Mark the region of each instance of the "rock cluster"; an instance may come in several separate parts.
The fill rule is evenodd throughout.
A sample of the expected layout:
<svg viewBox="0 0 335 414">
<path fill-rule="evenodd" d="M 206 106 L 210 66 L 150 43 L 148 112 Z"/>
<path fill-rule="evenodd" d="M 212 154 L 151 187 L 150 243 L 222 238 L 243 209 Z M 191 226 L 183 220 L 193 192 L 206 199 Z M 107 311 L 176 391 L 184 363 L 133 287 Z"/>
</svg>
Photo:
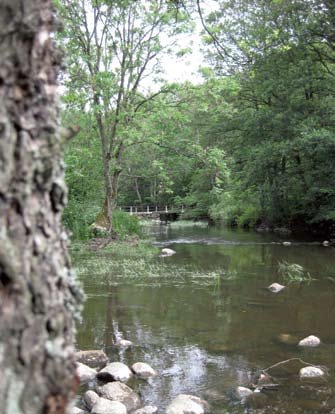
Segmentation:
<svg viewBox="0 0 335 414">
<path fill-rule="evenodd" d="M 148 364 L 144 362 L 137 362 L 132 365 L 131 369 L 123 363 L 119 362 L 114 362 L 108 363 L 108 356 L 102 351 L 93 350 L 91 351 L 81 351 L 77 353 L 77 374 L 81 384 L 91 383 L 96 388 L 87 390 L 83 396 L 82 401 L 82 405 L 86 408 L 73 407 L 69 414 L 125 414 L 129 413 L 138 414 L 153 414 L 157 412 L 158 408 L 150 405 L 142 406 L 140 395 L 124 383 L 129 381 L 133 376 L 146 380 L 156 376 L 157 372 Z M 187 396 L 188 399 L 184 396 L 175 399 L 178 404 L 193 408 L 195 411 L 190 411 L 190 414 L 201 414 L 204 412 L 199 409 L 202 403 L 197 397 Z M 131 346 L 132 342 L 125 340 L 118 340 L 115 346 L 124 347 Z M 171 405 L 170 409 L 176 414 L 183 414 L 183 411 L 178 411 L 177 405 Z M 97 381 L 97 380 L 105 382 L 101 385 Z"/>
</svg>

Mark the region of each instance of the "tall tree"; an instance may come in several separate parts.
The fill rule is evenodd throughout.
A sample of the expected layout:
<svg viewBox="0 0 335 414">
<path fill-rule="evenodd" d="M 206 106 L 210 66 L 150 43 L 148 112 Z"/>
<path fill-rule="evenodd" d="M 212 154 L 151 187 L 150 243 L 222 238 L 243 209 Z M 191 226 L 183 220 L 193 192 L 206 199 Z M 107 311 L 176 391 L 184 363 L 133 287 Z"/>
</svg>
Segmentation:
<svg viewBox="0 0 335 414">
<path fill-rule="evenodd" d="M 77 300 L 80 294 L 75 284 L 67 252 L 67 238 L 61 224 L 61 215 L 66 198 L 61 158 L 62 140 L 59 129 L 56 93 L 57 89 L 57 77 L 60 60 L 51 38 L 54 22 L 51 0 L 5 1 L 0 3 L 0 191 L 0 398 L 1 412 L 5 414 L 46 414 L 65 413 L 66 407 L 78 383 L 74 373 L 73 342 L 73 317 L 77 310 Z"/>
<path fill-rule="evenodd" d="M 67 85 L 69 92 L 67 98 L 68 105 L 78 106 L 78 103 L 93 110 L 101 144 L 104 169 L 105 193 L 106 193 L 104 206 L 97 223 L 112 230 L 112 211 L 116 203 L 119 177 L 122 170 L 122 159 L 125 148 L 129 142 L 132 146 L 134 135 L 130 137 L 128 131 L 135 118 L 141 115 L 144 104 L 158 95 L 161 91 L 144 95 L 140 89 L 144 80 L 150 76 L 152 82 L 160 72 L 159 55 L 174 44 L 174 36 L 187 27 L 183 23 L 186 17 L 173 3 L 162 0 L 134 1 L 113 1 L 61 0 L 57 3 L 65 21 L 65 30 L 63 34 L 63 43 L 69 54 L 68 64 Z"/>
</svg>

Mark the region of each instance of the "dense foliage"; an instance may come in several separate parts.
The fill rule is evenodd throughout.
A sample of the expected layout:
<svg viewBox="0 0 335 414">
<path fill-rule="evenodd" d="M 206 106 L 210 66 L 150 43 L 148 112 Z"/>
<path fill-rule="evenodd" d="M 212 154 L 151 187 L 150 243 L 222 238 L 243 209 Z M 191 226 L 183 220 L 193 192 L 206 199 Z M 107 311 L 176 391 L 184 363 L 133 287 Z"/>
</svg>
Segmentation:
<svg viewBox="0 0 335 414">
<path fill-rule="evenodd" d="M 133 105 L 141 103 L 139 112 L 127 117 L 134 106 L 128 108 L 120 119 L 128 121 L 118 132 L 122 146 L 122 156 L 117 161 L 118 181 L 117 202 L 118 206 L 162 205 L 186 206 L 190 217 L 208 216 L 217 221 L 244 226 L 252 226 L 262 223 L 273 226 L 298 227 L 329 227 L 335 220 L 335 101 L 334 97 L 335 85 L 335 8 L 331 1 L 274 0 L 238 1 L 220 0 L 214 13 L 206 13 L 205 2 L 184 2 L 183 8 L 196 9 L 204 26 L 203 39 L 209 67 L 202 69 L 204 81 L 200 86 L 189 83 L 162 85 L 157 93 L 135 92 Z M 65 97 L 67 105 L 64 115 L 65 123 L 77 123 L 81 125 L 81 133 L 70 145 L 67 155 L 67 174 L 70 191 L 66 220 L 72 230 L 79 221 L 86 226 L 94 221 L 105 199 L 104 168 L 96 106 L 78 106 L 78 100 L 84 93 L 83 86 L 74 83 Z M 108 111 L 103 110 L 105 126 L 117 119 L 117 105 L 112 103 L 117 89 L 116 79 L 120 72 L 111 70 L 102 77 L 110 89 L 109 97 L 104 95 L 103 101 L 108 103 Z M 172 11 L 168 9 L 163 22 L 168 26 L 173 24 Z M 188 20 L 183 16 L 180 30 L 185 31 Z M 158 19 L 160 11 L 154 10 L 151 18 Z M 109 173 L 114 174 L 116 165 L 112 163 Z"/>
</svg>

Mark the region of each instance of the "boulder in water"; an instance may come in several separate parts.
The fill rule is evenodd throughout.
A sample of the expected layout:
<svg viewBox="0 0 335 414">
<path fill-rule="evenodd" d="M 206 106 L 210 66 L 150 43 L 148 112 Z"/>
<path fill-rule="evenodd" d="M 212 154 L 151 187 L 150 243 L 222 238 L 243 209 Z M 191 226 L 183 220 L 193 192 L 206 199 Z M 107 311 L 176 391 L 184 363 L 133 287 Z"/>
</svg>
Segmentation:
<svg viewBox="0 0 335 414">
<path fill-rule="evenodd" d="M 124 364 L 120 362 L 114 362 L 109 364 L 104 368 L 100 371 L 98 372 L 97 377 L 99 380 L 108 381 L 115 381 L 126 382 L 132 377 L 132 373 L 130 369 Z"/>
<path fill-rule="evenodd" d="M 136 362 L 138 363 L 133 364 L 131 368 L 134 373 L 140 378 L 145 379 L 149 379 L 147 378 L 153 377 L 157 375 L 157 373 L 149 364 L 141 362 Z"/>
<path fill-rule="evenodd" d="M 133 343 L 131 341 L 123 339 L 118 339 L 115 344 L 118 347 L 123 348 L 127 348 L 133 345 Z"/>
<path fill-rule="evenodd" d="M 177 252 L 173 250 L 168 248 L 163 248 L 161 251 L 161 255 L 159 256 L 164 257 L 166 257 L 174 255 Z"/>
<path fill-rule="evenodd" d="M 300 369 L 299 374 L 300 379 L 305 380 L 310 380 L 321 379 L 325 377 L 325 372 L 320 368 L 312 366 L 308 366 Z"/>
<path fill-rule="evenodd" d="M 135 410 L 140 407 L 141 401 L 139 395 L 133 391 L 130 387 L 121 382 L 110 382 L 100 387 L 97 387 L 97 391 L 99 395 L 110 400 L 114 401 L 118 401 L 124 404 L 129 412 Z"/>
<path fill-rule="evenodd" d="M 246 398 L 253 394 L 253 391 L 250 389 L 246 387 L 240 386 L 238 386 L 235 391 L 235 394 L 237 398 L 244 401 Z"/>
<path fill-rule="evenodd" d="M 170 403 L 166 409 L 166 414 L 204 414 L 207 407 L 207 403 L 199 398 L 191 395 L 184 394 L 180 394 Z"/>
<path fill-rule="evenodd" d="M 101 350 L 87 350 L 83 351 L 79 351 L 76 353 L 76 357 L 77 361 L 86 365 L 92 368 L 100 368 L 104 367 L 107 363 L 108 362 L 108 358 L 105 352 Z"/>
<path fill-rule="evenodd" d="M 94 369 L 84 364 L 77 362 L 76 371 L 77 374 L 79 378 L 81 384 L 84 384 L 89 382 L 95 379 L 97 374 L 97 371 Z"/>
<path fill-rule="evenodd" d="M 313 335 L 311 335 L 299 341 L 298 345 L 302 347 L 315 347 L 319 346 L 321 342 L 319 338 Z"/>
<path fill-rule="evenodd" d="M 70 408 L 69 414 L 88 414 L 88 412 L 78 407 L 74 406 L 75 407 Z"/>
<path fill-rule="evenodd" d="M 269 290 L 274 293 L 278 293 L 284 289 L 286 287 L 278 283 L 274 283 L 269 286 L 268 285 L 268 290 Z"/>
<path fill-rule="evenodd" d="M 99 395 L 92 390 L 87 390 L 89 391 L 86 391 L 83 397 L 84 402 L 88 409 L 91 411 L 96 402 L 100 399 Z"/>
<path fill-rule="evenodd" d="M 91 413 L 94 414 L 127 414 L 127 410 L 125 406 L 125 405 L 120 402 L 116 401 L 112 401 L 104 398 L 99 398 L 92 408 Z"/>
<path fill-rule="evenodd" d="M 157 412 L 158 411 L 158 407 L 154 406 L 148 405 L 134 411 L 133 414 L 153 414 Z"/>
</svg>

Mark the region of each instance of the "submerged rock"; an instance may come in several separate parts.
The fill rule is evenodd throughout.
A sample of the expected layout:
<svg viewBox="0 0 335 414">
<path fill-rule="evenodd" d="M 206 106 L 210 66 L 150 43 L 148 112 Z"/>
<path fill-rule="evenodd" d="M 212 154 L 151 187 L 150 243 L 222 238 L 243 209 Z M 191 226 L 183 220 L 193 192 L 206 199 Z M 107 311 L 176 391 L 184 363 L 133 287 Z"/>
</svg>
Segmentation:
<svg viewBox="0 0 335 414">
<path fill-rule="evenodd" d="M 84 402 L 88 409 L 91 411 L 96 402 L 100 399 L 99 395 L 92 390 L 87 390 L 89 391 L 86 391 L 83 397 Z"/>
<path fill-rule="evenodd" d="M 94 369 L 84 364 L 77 362 L 76 372 L 79 378 L 81 384 L 84 384 L 89 382 L 95 379 L 97 374 L 97 371 Z"/>
<path fill-rule="evenodd" d="M 302 347 L 316 347 L 320 345 L 321 341 L 319 338 L 313 335 L 311 335 L 299 341 L 298 345 Z"/>
<path fill-rule="evenodd" d="M 109 364 L 104 368 L 100 371 L 98 372 L 97 377 L 99 380 L 108 381 L 115 381 L 126 382 L 132 377 L 132 373 L 130 369 L 124 364 L 120 362 L 114 362 Z"/>
<path fill-rule="evenodd" d="M 253 394 L 253 391 L 250 389 L 246 387 L 240 386 L 238 386 L 235 391 L 235 394 L 237 398 L 241 400 L 245 400 L 248 397 Z"/>
<path fill-rule="evenodd" d="M 149 364 L 141 362 L 136 362 L 138 363 L 133 364 L 131 368 L 134 373 L 139 377 L 143 379 L 147 379 L 149 378 L 157 375 L 157 373 Z"/>
<path fill-rule="evenodd" d="M 125 405 L 120 402 L 116 401 L 112 401 L 104 398 L 99 398 L 92 408 L 91 413 L 94 414 L 127 414 L 127 410 Z"/>
<path fill-rule="evenodd" d="M 148 405 L 134 411 L 133 414 L 153 414 L 157 412 L 158 411 L 158 407 L 154 406 Z"/>
<path fill-rule="evenodd" d="M 290 334 L 284 333 L 282 333 L 278 335 L 276 339 L 281 343 L 283 344 L 290 345 L 297 345 L 299 341 L 298 338 Z"/>
<path fill-rule="evenodd" d="M 100 350 L 87 350 L 83 351 L 79 351 L 76 353 L 76 357 L 77 361 L 86 365 L 92 368 L 100 368 L 104 367 L 107 363 L 108 362 L 108 358 L 104 351 Z"/>
<path fill-rule="evenodd" d="M 110 400 L 114 401 L 118 401 L 122 403 L 127 407 L 127 411 L 133 411 L 140 407 L 141 401 L 139 395 L 133 391 L 130 387 L 121 382 L 111 382 L 99 387 L 97 387 L 97 391 L 99 395 Z"/>
<path fill-rule="evenodd" d="M 204 414 L 207 407 L 207 403 L 199 398 L 191 395 L 184 394 L 180 394 L 170 403 L 166 409 L 166 414 Z"/>
<path fill-rule="evenodd" d="M 255 390 L 253 393 L 246 397 L 246 405 L 249 407 L 256 409 L 260 409 L 265 407 L 268 403 L 268 396 L 263 393 L 259 391 Z"/>
<path fill-rule="evenodd" d="M 328 247 L 330 244 L 330 242 L 326 240 L 325 241 L 324 240 L 322 244 L 324 247 Z"/>
<path fill-rule="evenodd" d="M 269 286 L 268 285 L 268 290 L 269 290 L 274 293 L 278 293 L 279 292 L 285 288 L 286 287 L 278 283 L 274 283 Z"/>
<path fill-rule="evenodd" d="M 299 375 L 300 379 L 304 379 L 302 380 L 309 379 L 320 379 L 324 377 L 325 377 L 325 372 L 321 369 L 317 367 L 312 366 L 308 366 L 301 369 L 300 368 Z"/>
<path fill-rule="evenodd" d="M 159 256 L 164 257 L 166 257 L 174 255 L 177 252 L 173 250 L 168 248 L 163 248 L 161 251 L 161 255 Z"/>
</svg>

